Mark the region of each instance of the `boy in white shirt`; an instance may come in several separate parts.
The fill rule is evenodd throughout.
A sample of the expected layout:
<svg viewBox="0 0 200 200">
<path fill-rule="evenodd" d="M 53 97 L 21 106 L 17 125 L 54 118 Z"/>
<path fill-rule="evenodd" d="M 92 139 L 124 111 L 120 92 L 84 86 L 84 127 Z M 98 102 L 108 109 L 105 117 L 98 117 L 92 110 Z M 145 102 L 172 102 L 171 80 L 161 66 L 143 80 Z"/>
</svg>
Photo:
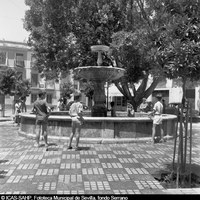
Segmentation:
<svg viewBox="0 0 200 200">
<path fill-rule="evenodd" d="M 72 141 L 77 129 L 76 141 L 76 145 L 75 150 L 77 150 L 80 148 L 78 147 L 80 136 L 81 128 L 84 121 L 82 114 L 83 112 L 83 106 L 80 102 L 81 93 L 78 93 L 74 95 L 74 98 L 75 102 L 70 106 L 69 113 L 72 119 L 72 132 L 69 138 L 69 140 L 68 149 L 72 149 Z"/>
<path fill-rule="evenodd" d="M 164 133 L 162 123 L 163 106 L 162 102 L 161 104 L 162 96 L 161 94 L 158 94 L 156 95 L 157 101 L 154 106 L 153 109 L 153 111 L 149 114 L 154 116 L 153 119 L 152 136 L 152 142 L 155 143 L 155 141 L 156 127 L 158 126 L 160 130 L 161 134 L 161 138 L 160 142 L 164 142 Z"/>
</svg>

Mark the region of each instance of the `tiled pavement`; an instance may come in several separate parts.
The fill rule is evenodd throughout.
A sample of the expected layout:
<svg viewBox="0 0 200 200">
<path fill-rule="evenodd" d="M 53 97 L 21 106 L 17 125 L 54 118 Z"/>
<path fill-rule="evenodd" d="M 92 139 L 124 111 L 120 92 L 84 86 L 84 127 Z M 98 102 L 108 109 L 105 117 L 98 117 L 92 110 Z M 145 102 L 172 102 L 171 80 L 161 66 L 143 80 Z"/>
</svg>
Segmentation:
<svg viewBox="0 0 200 200">
<path fill-rule="evenodd" d="M 146 143 L 112 144 L 92 144 L 80 143 L 81 151 L 67 150 L 67 143 L 55 140 L 48 140 L 52 144 L 48 151 L 43 147 L 38 148 L 34 147 L 34 140 L 25 138 L 17 135 L 18 127 L 14 126 L 13 121 L 0 121 L 0 194 L 200 194 L 200 188 L 176 189 L 165 189 L 160 182 L 154 179 L 154 175 L 158 174 L 163 170 L 169 169 L 172 163 L 173 147 L 174 141 L 170 140 L 165 143 L 151 144 Z M 200 123 L 193 125 L 193 152 L 192 163 L 197 167 L 196 169 L 200 176 Z"/>
</svg>

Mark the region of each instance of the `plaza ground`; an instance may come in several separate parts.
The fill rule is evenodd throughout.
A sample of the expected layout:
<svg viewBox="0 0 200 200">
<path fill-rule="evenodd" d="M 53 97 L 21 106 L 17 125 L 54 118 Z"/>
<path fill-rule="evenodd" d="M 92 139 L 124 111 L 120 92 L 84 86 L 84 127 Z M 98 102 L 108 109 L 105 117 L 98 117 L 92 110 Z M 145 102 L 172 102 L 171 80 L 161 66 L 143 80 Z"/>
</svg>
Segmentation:
<svg viewBox="0 0 200 200">
<path fill-rule="evenodd" d="M 67 150 L 67 141 L 49 139 L 50 146 L 47 152 L 44 146 L 38 148 L 34 147 L 35 141 L 18 135 L 18 128 L 13 122 L 11 113 L 5 112 L 6 116 L 0 119 L 0 194 L 109 194 L 187 194 L 200 194 L 200 188 L 181 188 L 167 189 L 155 178 L 163 171 L 169 170 L 172 164 L 174 140 L 170 140 L 165 143 L 159 143 L 153 144 L 141 142 L 134 143 L 104 144 L 100 144 L 80 142 L 81 151 Z M 193 123 L 192 171 L 200 177 L 200 123 Z"/>
</svg>

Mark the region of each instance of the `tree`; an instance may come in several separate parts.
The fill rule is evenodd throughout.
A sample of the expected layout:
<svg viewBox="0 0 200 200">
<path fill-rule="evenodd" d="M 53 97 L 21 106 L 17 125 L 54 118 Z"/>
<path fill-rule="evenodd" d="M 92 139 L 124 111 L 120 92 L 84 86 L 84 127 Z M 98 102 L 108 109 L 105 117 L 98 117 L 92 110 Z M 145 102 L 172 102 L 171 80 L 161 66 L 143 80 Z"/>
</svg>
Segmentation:
<svg viewBox="0 0 200 200">
<path fill-rule="evenodd" d="M 25 16 L 24 25 L 26 30 L 31 32 L 30 33 L 28 44 L 33 47 L 34 54 L 35 60 L 35 66 L 39 71 L 42 77 L 46 77 L 48 79 L 58 78 L 59 76 L 64 77 L 70 69 L 75 67 L 78 63 L 79 54 L 78 49 L 78 45 L 72 31 L 71 32 L 73 22 L 75 9 L 76 1 L 70 0 L 65 1 L 63 0 L 53 1 L 55 0 L 25 0 L 26 5 L 30 7 L 30 9 L 26 11 Z"/>
<path fill-rule="evenodd" d="M 166 44 L 162 52 L 158 52 L 157 56 L 160 63 L 162 63 L 166 76 L 172 79 L 177 78 L 182 81 L 183 96 L 181 108 L 180 119 L 180 125 L 178 150 L 177 177 L 177 185 L 178 187 L 179 175 L 180 175 L 181 184 L 185 183 L 186 176 L 187 148 L 188 138 L 187 134 L 188 130 L 188 103 L 186 100 L 186 86 L 188 81 L 195 82 L 200 80 L 200 39 L 200 2 L 197 0 L 184 0 L 180 1 L 177 0 L 173 1 L 166 1 L 166 11 L 170 16 L 168 26 L 166 26 L 167 34 L 164 39 Z M 183 109 L 187 109 L 186 115 L 187 116 L 183 117 Z M 192 144 L 190 138 L 190 149 Z M 183 136 L 183 132 L 185 132 L 185 136 Z M 190 113 L 190 117 L 192 117 Z"/>
<path fill-rule="evenodd" d="M 155 10 L 153 2 L 147 9 L 140 1 L 126 0 L 128 1 L 112 0 L 94 0 L 88 1 L 84 0 L 70 1 L 66 1 L 60 0 L 57 2 L 50 0 L 43 1 L 39 0 L 29 1 L 25 1 L 30 7 L 26 14 L 25 19 L 26 29 L 32 33 L 29 39 L 31 45 L 33 45 L 37 62 L 36 64 L 40 70 L 48 74 L 55 75 L 74 67 L 90 65 L 96 65 L 96 55 L 90 51 L 90 46 L 99 42 L 106 45 L 110 45 L 115 38 L 112 34 L 121 32 L 134 34 L 137 30 L 135 41 L 139 40 L 141 44 L 134 48 L 127 44 L 123 43 L 124 47 L 114 49 L 119 51 L 113 55 L 114 59 L 119 61 L 119 55 L 122 53 L 120 49 L 123 49 L 121 63 L 117 62 L 118 65 L 129 70 L 127 74 L 130 78 L 138 67 L 137 73 L 141 79 L 145 78 L 136 94 L 136 88 L 132 86 L 134 95 L 132 98 L 128 81 L 124 82 L 125 78 L 121 83 L 115 83 L 125 97 L 132 100 L 135 110 L 141 100 L 144 96 L 140 94 L 149 95 L 155 87 L 158 80 L 157 76 L 152 85 L 152 89 L 145 93 L 144 92 L 150 70 L 148 70 L 156 64 L 146 58 L 145 62 L 141 61 L 146 53 L 152 50 L 151 46 L 156 42 L 152 41 L 160 34 L 159 31 L 152 29 L 158 26 L 158 20 L 151 20 L 149 15 Z M 104 65 L 113 65 L 111 56 L 104 54 Z M 144 38 L 146 38 L 146 42 L 142 49 L 139 50 Z M 139 66 L 133 63 L 137 58 Z M 124 42 L 127 37 L 122 34 Z M 138 38 L 142 32 L 143 38 Z M 133 81 L 138 82 L 138 79 Z M 161 13 L 158 17 L 162 16 Z M 147 45 L 145 50 L 146 43 Z"/>
<path fill-rule="evenodd" d="M 29 80 L 23 80 L 21 79 L 21 75 L 18 74 L 17 71 L 14 70 L 10 68 L 8 69 L 7 69 L 1 78 L 0 83 L 0 90 L 4 95 L 8 95 L 6 94 L 13 96 L 15 95 L 19 97 L 29 96 L 30 94 L 30 89 L 31 85 Z"/>
<path fill-rule="evenodd" d="M 19 99 L 20 97 L 21 101 L 23 98 L 23 107 L 26 111 L 26 104 L 25 106 L 26 97 L 30 95 L 31 91 L 30 93 L 31 84 L 29 80 L 22 80 L 21 74 L 19 74 L 16 70 L 9 68 L 3 73 L 3 74 L 0 79 L 0 93 L 4 95 L 7 95 L 14 96 L 14 99 Z M 2 105 L 3 109 L 5 105 Z M 13 103 L 15 104 L 15 100 Z M 14 105 L 13 106 L 14 108 Z"/>
<path fill-rule="evenodd" d="M 9 69 L 4 72 L 3 75 L 2 77 L 1 75 L 0 85 L 0 89 L 1 93 L 5 94 L 6 95 L 8 94 L 13 95 L 13 88 L 15 84 L 16 80 L 16 72 L 12 69 L 9 68 Z"/>
<path fill-rule="evenodd" d="M 175 1 L 172 3 L 168 3 L 166 7 L 167 11 L 171 16 L 171 20 L 172 20 L 167 32 L 168 37 L 166 39 L 168 45 L 166 46 L 164 50 L 157 55 L 160 61 L 163 63 L 165 71 L 166 76 L 172 79 L 174 78 L 178 78 L 182 81 L 183 95 L 184 100 L 186 96 L 186 85 L 188 81 L 194 82 L 200 80 L 200 64 L 199 66 L 200 60 L 200 35 L 199 37 L 200 29 L 200 10 L 199 5 L 200 7 L 200 2 L 195 0 L 193 1 L 187 1 L 183 0 L 181 1 Z"/>
<path fill-rule="evenodd" d="M 71 98 L 71 94 L 75 91 L 74 87 L 72 83 L 68 81 L 69 82 L 62 83 L 60 86 L 61 93 L 61 97 L 66 101 L 66 99 L 70 99 Z"/>
<path fill-rule="evenodd" d="M 96 55 L 90 51 L 91 45 L 101 43 L 112 47 L 112 52 L 103 54 L 104 65 L 111 65 L 121 67 L 126 69 L 126 74 L 124 78 L 115 82 L 119 90 L 127 99 L 131 100 L 135 110 L 141 102 L 143 97 L 147 98 L 152 93 L 160 79 L 167 75 L 169 70 L 165 64 L 170 56 L 165 55 L 171 39 L 168 35 L 174 24 L 178 22 L 177 14 L 173 14 L 180 10 L 173 1 L 167 0 L 105 0 L 93 0 L 89 1 L 83 0 L 69 1 L 60 0 L 56 1 L 52 0 L 26 0 L 26 4 L 31 8 L 26 12 L 25 21 L 25 26 L 27 30 L 31 32 L 29 42 L 33 47 L 36 59 L 36 65 L 42 74 L 51 78 L 67 74 L 68 70 L 80 66 L 85 66 L 96 65 Z M 152 79 L 151 84 L 149 80 L 150 75 Z M 174 34 L 170 37 L 174 38 Z"/>
</svg>

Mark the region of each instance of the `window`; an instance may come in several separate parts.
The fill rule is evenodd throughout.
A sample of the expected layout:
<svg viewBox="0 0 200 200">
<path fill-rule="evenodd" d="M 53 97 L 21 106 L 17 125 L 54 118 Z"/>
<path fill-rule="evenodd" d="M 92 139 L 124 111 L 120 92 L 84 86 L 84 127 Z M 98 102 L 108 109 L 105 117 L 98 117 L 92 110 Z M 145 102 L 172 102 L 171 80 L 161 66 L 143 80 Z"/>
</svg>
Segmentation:
<svg viewBox="0 0 200 200">
<path fill-rule="evenodd" d="M 1 53 L 0 51 L 0 65 L 6 65 L 7 63 L 7 53 L 2 51 Z"/>
<path fill-rule="evenodd" d="M 46 88 L 49 89 L 54 89 L 54 80 L 50 80 L 46 81 Z"/>
<path fill-rule="evenodd" d="M 24 67 L 24 55 L 20 53 L 16 53 L 15 65 L 18 67 Z"/>
<path fill-rule="evenodd" d="M 122 97 L 122 106 L 126 106 L 126 98 L 124 97 Z"/>
<path fill-rule="evenodd" d="M 38 74 L 31 74 L 31 86 L 33 87 L 37 87 L 38 85 Z"/>
<path fill-rule="evenodd" d="M 31 68 L 34 68 L 35 60 L 34 56 L 32 54 L 31 56 Z"/>
<path fill-rule="evenodd" d="M 23 72 L 17 72 L 17 77 L 20 79 L 18 80 L 23 80 Z"/>
<path fill-rule="evenodd" d="M 116 105 L 119 106 L 126 106 L 126 98 L 125 97 L 117 96 L 119 97 L 115 97 Z"/>
<path fill-rule="evenodd" d="M 116 97 L 116 104 L 117 106 L 121 106 L 122 105 L 121 100 L 122 102 L 122 97 Z"/>
<path fill-rule="evenodd" d="M 34 103 L 37 99 L 37 94 L 31 94 L 31 103 Z"/>
<path fill-rule="evenodd" d="M 52 104 L 52 94 L 47 94 L 46 96 L 46 100 L 48 104 Z"/>
<path fill-rule="evenodd" d="M 195 89 L 186 89 L 186 98 L 195 98 Z"/>
</svg>

